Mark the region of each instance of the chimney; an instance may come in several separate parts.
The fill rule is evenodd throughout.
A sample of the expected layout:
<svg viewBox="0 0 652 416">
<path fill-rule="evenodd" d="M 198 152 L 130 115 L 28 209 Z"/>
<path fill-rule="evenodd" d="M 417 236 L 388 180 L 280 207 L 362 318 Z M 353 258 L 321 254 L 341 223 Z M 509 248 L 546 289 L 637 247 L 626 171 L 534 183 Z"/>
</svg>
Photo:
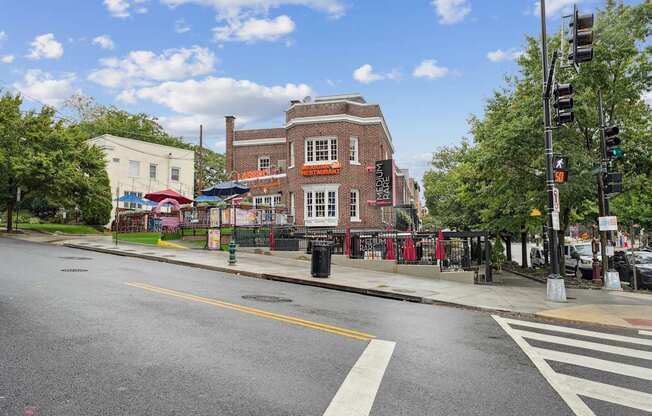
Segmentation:
<svg viewBox="0 0 652 416">
<path fill-rule="evenodd" d="M 235 159 L 233 142 L 235 137 L 235 116 L 225 116 L 226 132 L 226 172 L 229 176 L 234 170 L 235 162 L 234 164 Z"/>
</svg>

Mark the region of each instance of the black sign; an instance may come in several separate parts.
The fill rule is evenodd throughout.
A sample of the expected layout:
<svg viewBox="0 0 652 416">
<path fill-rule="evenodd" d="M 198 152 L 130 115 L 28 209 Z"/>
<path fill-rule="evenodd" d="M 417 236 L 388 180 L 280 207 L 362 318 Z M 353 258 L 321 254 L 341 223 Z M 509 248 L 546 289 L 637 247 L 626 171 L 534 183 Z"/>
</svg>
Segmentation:
<svg viewBox="0 0 652 416">
<path fill-rule="evenodd" d="M 567 157 L 561 156 L 554 156 L 553 161 L 553 169 L 556 171 L 568 171 L 569 169 L 569 162 Z"/>
<path fill-rule="evenodd" d="M 394 176 L 393 171 L 393 160 L 389 160 L 377 161 L 375 164 L 375 171 L 376 179 L 375 183 L 376 195 L 376 205 L 393 205 L 394 202 L 393 197 L 393 180 Z"/>
</svg>

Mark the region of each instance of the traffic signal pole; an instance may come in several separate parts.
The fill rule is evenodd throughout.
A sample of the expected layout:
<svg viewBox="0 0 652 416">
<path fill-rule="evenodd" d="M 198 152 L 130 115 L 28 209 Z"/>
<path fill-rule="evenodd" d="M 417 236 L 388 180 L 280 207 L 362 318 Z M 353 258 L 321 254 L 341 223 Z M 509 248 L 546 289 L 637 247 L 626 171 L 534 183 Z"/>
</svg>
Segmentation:
<svg viewBox="0 0 652 416">
<path fill-rule="evenodd" d="M 546 15 L 545 0 L 540 0 L 541 28 L 542 57 L 543 77 L 543 92 L 542 97 L 544 116 L 545 153 L 546 157 L 546 185 L 548 197 L 548 225 L 550 256 L 551 272 L 547 280 L 547 299 L 553 301 L 566 302 L 566 294 L 564 282 L 560 275 L 560 268 L 558 232 L 554 228 L 553 216 L 559 214 L 554 211 L 554 198 L 555 186 L 553 174 L 553 148 L 552 125 L 550 106 L 550 100 L 552 88 L 553 77 L 557 56 L 557 52 L 553 53 L 552 65 L 548 69 Z"/>
<path fill-rule="evenodd" d="M 598 200 L 599 214 L 603 217 L 609 215 L 609 210 L 606 193 L 605 175 L 607 171 L 607 155 L 605 135 L 605 126 L 602 93 L 598 90 L 598 111 L 600 130 L 600 159 L 600 171 L 597 176 L 598 184 Z M 609 236 L 608 231 L 600 231 L 601 249 L 602 279 L 606 279 L 606 274 L 609 269 L 609 262 L 606 249 L 608 244 Z"/>
</svg>

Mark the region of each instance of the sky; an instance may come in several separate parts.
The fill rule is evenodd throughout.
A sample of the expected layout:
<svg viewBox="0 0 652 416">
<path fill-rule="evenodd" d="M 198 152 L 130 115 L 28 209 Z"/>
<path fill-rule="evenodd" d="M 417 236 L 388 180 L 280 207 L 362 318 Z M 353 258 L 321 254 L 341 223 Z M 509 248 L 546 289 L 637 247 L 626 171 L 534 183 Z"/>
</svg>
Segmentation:
<svg viewBox="0 0 652 416">
<path fill-rule="evenodd" d="M 199 124 L 203 124 L 207 146 L 224 152 L 224 115 L 237 115 L 237 128 L 282 127 L 285 112 L 291 99 L 346 93 L 361 93 L 369 103 L 380 104 L 394 140 L 399 167 L 410 169 L 414 177 L 421 178 L 436 147 L 458 143 L 468 132 L 468 116 L 482 114 L 487 98 L 504 83 L 504 77 L 517 71 L 515 61 L 525 44 L 525 36 L 539 36 L 538 0 L 59 0 L 0 0 L 0 85 L 2 89 L 22 92 L 29 106 L 53 105 L 67 116 L 74 117 L 62 104 L 71 94 L 80 93 L 131 112 L 144 112 L 156 116 L 168 131 L 192 142 L 198 141 Z M 572 0 L 547 0 L 549 31 L 559 31 L 560 17 L 572 4 Z M 598 0 L 577 0 L 582 10 L 590 11 L 602 2 Z"/>
</svg>

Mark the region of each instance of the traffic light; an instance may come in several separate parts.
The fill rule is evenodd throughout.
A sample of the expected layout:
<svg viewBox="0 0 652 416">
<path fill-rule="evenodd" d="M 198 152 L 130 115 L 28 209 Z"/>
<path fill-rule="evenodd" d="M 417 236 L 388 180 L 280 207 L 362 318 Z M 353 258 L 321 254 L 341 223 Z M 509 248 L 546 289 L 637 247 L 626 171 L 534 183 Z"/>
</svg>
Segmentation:
<svg viewBox="0 0 652 416">
<path fill-rule="evenodd" d="M 617 194 L 622 192 L 622 173 L 616 172 L 610 172 L 606 174 L 606 187 L 605 194 L 610 195 Z"/>
<path fill-rule="evenodd" d="M 619 132 L 619 129 L 616 125 L 611 127 L 607 127 L 604 129 L 605 143 L 606 153 L 608 159 L 616 159 L 621 157 L 624 155 L 624 151 L 618 146 L 621 144 L 621 140 L 618 136 Z"/>
<path fill-rule="evenodd" d="M 570 24 L 571 39 L 569 41 L 571 44 L 571 52 L 568 57 L 569 60 L 575 64 L 578 64 L 591 61 L 593 58 L 593 35 L 594 15 L 590 13 L 588 14 L 580 14 L 576 6 L 574 6 L 574 9 Z"/>
<path fill-rule="evenodd" d="M 555 100 L 554 105 L 556 112 L 555 120 L 558 125 L 572 123 L 574 120 L 573 106 L 574 104 L 572 96 L 573 92 L 573 88 L 571 84 L 556 84 L 554 91 Z"/>
</svg>

